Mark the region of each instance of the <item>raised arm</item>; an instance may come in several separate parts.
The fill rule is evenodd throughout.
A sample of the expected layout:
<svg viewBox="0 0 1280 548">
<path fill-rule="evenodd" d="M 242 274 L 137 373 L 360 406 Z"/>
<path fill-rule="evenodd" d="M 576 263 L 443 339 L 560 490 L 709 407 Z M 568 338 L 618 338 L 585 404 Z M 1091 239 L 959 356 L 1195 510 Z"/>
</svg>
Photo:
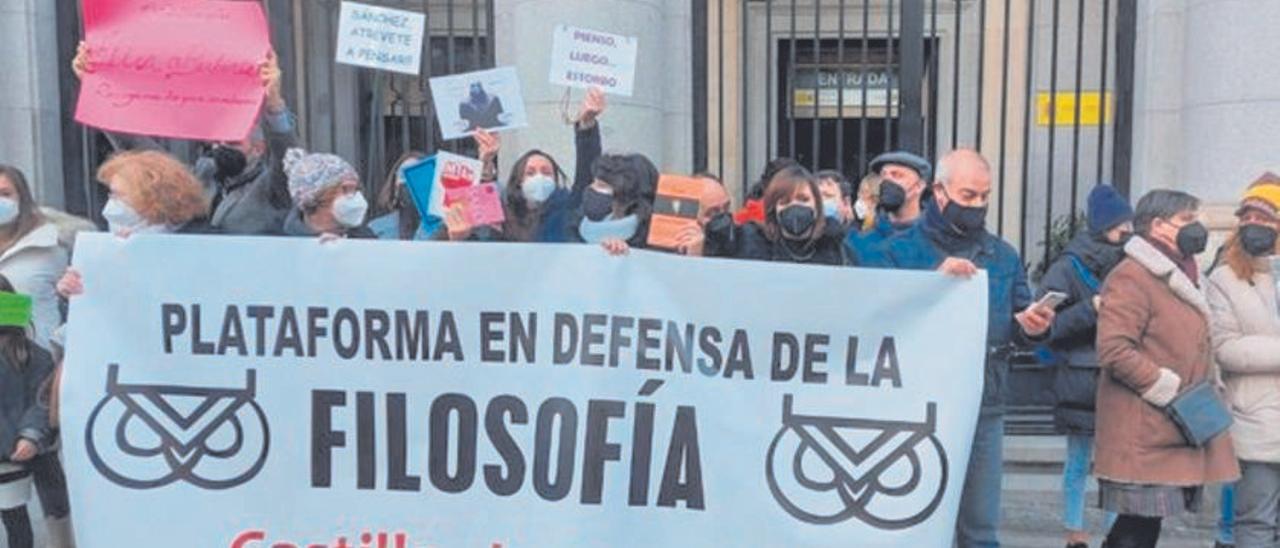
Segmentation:
<svg viewBox="0 0 1280 548">
<path fill-rule="evenodd" d="M 602 142 L 598 119 L 608 106 L 603 91 L 598 88 L 591 88 L 583 101 L 575 128 L 575 140 L 576 160 L 570 207 L 574 211 L 580 206 L 583 194 L 593 179 L 592 166 L 602 153 Z"/>
</svg>

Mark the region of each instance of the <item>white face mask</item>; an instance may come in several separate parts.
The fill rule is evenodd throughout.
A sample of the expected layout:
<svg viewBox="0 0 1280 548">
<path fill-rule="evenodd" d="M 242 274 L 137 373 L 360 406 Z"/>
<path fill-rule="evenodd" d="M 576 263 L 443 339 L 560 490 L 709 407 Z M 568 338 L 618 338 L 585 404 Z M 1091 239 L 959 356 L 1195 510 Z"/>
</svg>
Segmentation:
<svg viewBox="0 0 1280 548">
<path fill-rule="evenodd" d="M 112 197 L 107 202 L 102 211 L 102 215 L 107 222 L 109 231 L 118 235 L 132 234 L 142 232 L 147 232 L 151 224 L 131 207 L 119 199 Z"/>
<path fill-rule="evenodd" d="M 20 208 L 17 200 L 10 198 L 0 198 L 0 226 L 10 225 L 19 216 Z"/>
<path fill-rule="evenodd" d="M 528 177 L 521 183 L 521 189 L 523 194 L 528 201 L 536 203 L 541 203 L 546 201 L 556 189 L 556 182 L 550 177 L 540 174 Z"/>
<path fill-rule="evenodd" d="M 857 200 L 854 205 L 855 214 L 858 219 L 866 219 L 869 213 L 867 205 L 861 200 Z"/>
<path fill-rule="evenodd" d="M 332 206 L 332 212 L 336 221 L 343 226 L 350 228 L 360 226 L 363 222 L 368 209 L 368 203 L 361 193 L 357 192 L 352 194 L 341 196 L 335 200 Z"/>
</svg>

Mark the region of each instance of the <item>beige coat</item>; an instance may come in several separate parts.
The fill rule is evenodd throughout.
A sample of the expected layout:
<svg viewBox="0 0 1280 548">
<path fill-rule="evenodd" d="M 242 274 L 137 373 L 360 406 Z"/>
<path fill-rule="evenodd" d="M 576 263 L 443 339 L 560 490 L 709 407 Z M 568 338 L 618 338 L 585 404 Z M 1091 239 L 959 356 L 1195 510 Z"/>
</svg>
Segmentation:
<svg viewBox="0 0 1280 548">
<path fill-rule="evenodd" d="M 1228 387 L 1228 393 L 1235 420 L 1232 430 L 1237 455 L 1240 459 L 1258 462 L 1280 462 L 1280 342 L 1280 311 L 1277 307 L 1276 285 L 1267 259 L 1259 259 L 1252 281 L 1241 280 L 1227 265 L 1216 268 L 1210 277 L 1206 290 L 1212 314 L 1212 326 L 1215 357 Z"/>
<path fill-rule="evenodd" d="M 1202 449 L 1186 445 L 1176 426 L 1161 408 L 1180 391 L 1213 375 L 1209 337 L 1209 309 L 1204 295 L 1172 261 L 1143 238 L 1133 238 L 1126 247 L 1127 258 L 1116 267 L 1104 283 L 1098 328 L 1098 355 L 1103 371 L 1099 378 L 1096 433 L 1096 472 L 1099 477 L 1117 482 L 1147 485 L 1193 486 L 1233 481 L 1240 476 L 1229 433 L 1219 436 Z"/>
</svg>

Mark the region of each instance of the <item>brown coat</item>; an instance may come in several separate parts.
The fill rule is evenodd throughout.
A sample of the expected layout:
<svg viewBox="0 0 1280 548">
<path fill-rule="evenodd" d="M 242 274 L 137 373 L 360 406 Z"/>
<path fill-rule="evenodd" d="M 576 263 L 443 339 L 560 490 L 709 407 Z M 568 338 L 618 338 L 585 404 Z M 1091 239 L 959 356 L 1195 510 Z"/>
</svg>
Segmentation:
<svg viewBox="0 0 1280 548">
<path fill-rule="evenodd" d="M 1114 269 L 1103 286 L 1097 345 L 1102 372 L 1097 393 L 1096 474 L 1101 478 L 1125 484 L 1192 486 L 1233 481 L 1240 476 L 1229 433 L 1218 436 L 1203 449 L 1186 445 L 1174 423 L 1152 401 L 1168 401 L 1174 394 L 1216 374 L 1212 368 L 1208 304 L 1203 294 L 1171 260 L 1143 238 L 1133 238 L 1126 247 L 1127 258 Z M 1162 367 L 1181 378 L 1177 386 L 1162 381 Z M 1175 381 L 1167 371 L 1164 380 Z"/>
</svg>

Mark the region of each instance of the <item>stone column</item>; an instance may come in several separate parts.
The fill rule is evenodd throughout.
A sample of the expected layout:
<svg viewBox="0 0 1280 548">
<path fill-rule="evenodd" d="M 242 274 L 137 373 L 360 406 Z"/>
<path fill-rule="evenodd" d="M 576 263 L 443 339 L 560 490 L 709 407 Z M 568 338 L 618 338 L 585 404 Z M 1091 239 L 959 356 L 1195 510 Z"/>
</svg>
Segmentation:
<svg viewBox="0 0 1280 548">
<path fill-rule="evenodd" d="M 0 73 L 7 75 L 4 84 L 0 86 L 0 163 L 13 164 L 25 173 L 37 200 L 44 205 L 63 206 L 63 186 L 58 68 L 60 63 L 70 61 L 59 58 L 57 44 L 56 3 L 45 0 L 7 0 L 0 3 L 0 52 Z"/>
<path fill-rule="evenodd" d="M 643 152 L 663 171 L 688 172 L 692 166 L 692 115 L 690 7 L 688 1 L 672 0 L 505 0 L 495 3 L 495 39 L 497 66 L 515 66 L 520 76 L 531 127 L 504 133 L 501 172 L 505 176 L 515 159 L 529 149 L 538 148 L 551 153 L 566 171 L 572 171 L 575 161 L 572 129 L 563 122 L 561 103 L 566 88 L 548 83 L 553 28 L 561 23 L 637 38 L 639 43 L 635 86 L 632 97 L 608 96 L 608 109 L 601 121 L 605 151 Z M 569 111 L 574 115 L 586 91 L 574 89 L 571 93 Z"/>
<path fill-rule="evenodd" d="M 1187 3 L 1185 19 L 1181 120 L 1182 124 L 1181 156 L 1183 164 L 1180 185 L 1205 200 L 1210 207 L 1210 221 L 1216 225 L 1235 222 L 1230 215 L 1245 186 L 1266 170 L 1280 171 L 1280 66 L 1280 41 L 1275 40 L 1275 22 L 1280 20 L 1280 2 L 1265 0 L 1200 0 Z"/>
</svg>

